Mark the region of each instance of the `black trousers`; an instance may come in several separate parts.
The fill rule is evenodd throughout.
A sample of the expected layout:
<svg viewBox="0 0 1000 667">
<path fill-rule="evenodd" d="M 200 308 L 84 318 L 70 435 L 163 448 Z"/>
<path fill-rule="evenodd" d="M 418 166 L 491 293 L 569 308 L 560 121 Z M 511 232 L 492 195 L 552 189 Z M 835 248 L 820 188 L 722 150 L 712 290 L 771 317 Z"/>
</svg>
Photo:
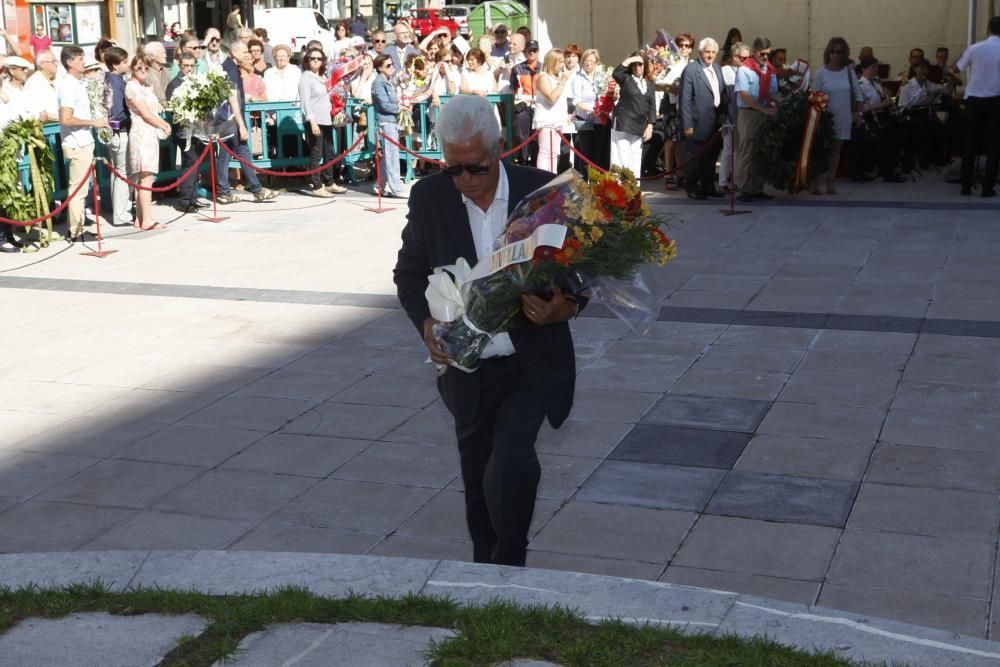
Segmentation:
<svg viewBox="0 0 1000 667">
<path fill-rule="evenodd" d="M 467 525 L 472 539 L 475 562 L 520 566 L 525 564 L 528 537 L 541 471 L 535 448 L 536 437 L 544 419 L 544 411 L 516 356 L 485 359 L 477 372 L 481 374 L 481 393 L 478 413 L 472 422 L 463 422 L 456 418 L 456 430 L 465 495 Z"/>
<path fill-rule="evenodd" d="M 610 128 L 606 125 L 595 125 L 593 129 L 577 131 L 575 147 L 588 159 L 604 169 L 608 169 L 610 165 Z M 578 156 L 574 156 L 574 166 L 581 174 L 586 175 L 588 164 Z"/>
<path fill-rule="evenodd" d="M 333 149 L 333 125 L 319 125 L 320 135 L 314 135 L 307 125 L 306 138 L 310 156 L 309 168 L 314 169 L 322 163 L 331 160 L 335 157 Z M 334 183 L 334 165 L 329 164 L 319 172 L 310 175 L 310 187 L 315 190 Z"/>
<path fill-rule="evenodd" d="M 981 98 L 977 97 L 966 97 L 965 130 L 961 171 L 962 188 L 971 188 L 974 178 L 976 155 L 985 152 L 986 158 L 983 192 L 987 192 L 995 188 L 1000 162 L 1000 97 Z"/>
<path fill-rule="evenodd" d="M 533 109 L 529 107 L 528 108 L 515 112 L 513 120 L 513 139 L 516 146 L 527 140 L 532 135 Z M 530 165 L 534 165 L 534 157 L 537 149 L 535 145 L 535 141 L 522 148 L 519 152 L 515 153 L 513 157 L 518 158 L 522 164 Z"/>
<path fill-rule="evenodd" d="M 715 190 L 715 165 L 722 146 L 717 134 L 713 133 L 709 140 L 699 140 L 692 138 L 685 138 L 685 152 L 686 158 L 689 162 L 685 169 L 686 185 L 688 191 L 706 194 Z M 699 151 L 703 151 L 696 157 L 692 159 Z"/>
<path fill-rule="evenodd" d="M 201 140 L 192 137 L 189 148 L 185 150 L 187 139 L 176 138 L 176 142 L 181 154 L 181 173 L 187 171 L 197 160 L 206 146 Z M 198 170 L 182 181 L 178 187 L 178 198 L 177 205 L 183 207 L 195 204 L 197 200 L 196 190 L 199 177 Z M 212 159 L 211 153 L 206 159 Z"/>
</svg>

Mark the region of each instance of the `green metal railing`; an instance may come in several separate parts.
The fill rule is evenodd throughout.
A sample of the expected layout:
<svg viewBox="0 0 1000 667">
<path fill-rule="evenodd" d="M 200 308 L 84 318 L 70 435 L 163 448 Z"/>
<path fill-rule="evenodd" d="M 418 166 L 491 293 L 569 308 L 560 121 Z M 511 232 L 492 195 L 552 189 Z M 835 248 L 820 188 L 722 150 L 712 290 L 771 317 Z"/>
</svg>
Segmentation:
<svg viewBox="0 0 1000 667">
<path fill-rule="evenodd" d="M 303 136 L 304 128 L 299 102 L 250 102 L 243 111 L 246 128 L 261 127 L 261 147 L 254 144 L 251 130 L 249 140 L 253 165 L 267 169 L 305 167 L 310 163 Z M 405 137 L 404 144 L 422 157 L 440 160 L 444 155 L 433 139 L 432 130 L 438 109 L 428 100 L 413 106 L 414 132 Z M 352 183 L 357 183 L 353 168 L 357 161 L 375 159 L 376 125 L 373 108 L 358 99 L 350 99 L 346 111 L 351 118 L 359 108 L 367 115 L 366 141 L 342 160 Z M 43 125 L 43 134 L 54 153 L 54 201 L 66 197 L 67 173 L 62 154 L 58 122 Z M 161 141 L 160 169 L 154 180 L 159 184 L 171 182 L 181 175 L 178 158 L 178 148 L 172 135 Z M 498 107 L 507 145 L 513 145 L 513 96 L 494 94 L 486 97 Z M 334 153 L 338 154 L 354 144 L 360 128 L 353 122 L 334 134 Z M 25 156 L 18 164 L 20 177 L 26 190 L 30 190 L 30 165 Z M 400 157 L 406 161 L 405 181 L 415 178 L 415 157 L 404 152 Z M 108 171 L 99 168 L 98 177 L 102 188 L 108 185 Z M 108 157 L 107 148 L 98 142 L 94 153 L 99 157 Z M 453 96 L 445 95 L 439 98 L 442 106 Z M 200 169 L 209 169 L 207 162 Z"/>
</svg>

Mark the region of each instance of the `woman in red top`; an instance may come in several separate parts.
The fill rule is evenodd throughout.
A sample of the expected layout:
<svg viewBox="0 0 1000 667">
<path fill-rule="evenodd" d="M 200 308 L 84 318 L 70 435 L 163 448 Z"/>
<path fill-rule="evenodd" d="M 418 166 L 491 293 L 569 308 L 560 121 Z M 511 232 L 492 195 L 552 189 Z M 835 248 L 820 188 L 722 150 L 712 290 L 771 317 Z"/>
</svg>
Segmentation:
<svg viewBox="0 0 1000 667">
<path fill-rule="evenodd" d="M 46 34 L 44 25 L 39 23 L 35 27 L 35 32 L 29 40 L 32 48 L 32 55 L 34 59 L 37 55 L 43 51 L 51 50 L 52 41 L 50 37 Z"/>
</svg>

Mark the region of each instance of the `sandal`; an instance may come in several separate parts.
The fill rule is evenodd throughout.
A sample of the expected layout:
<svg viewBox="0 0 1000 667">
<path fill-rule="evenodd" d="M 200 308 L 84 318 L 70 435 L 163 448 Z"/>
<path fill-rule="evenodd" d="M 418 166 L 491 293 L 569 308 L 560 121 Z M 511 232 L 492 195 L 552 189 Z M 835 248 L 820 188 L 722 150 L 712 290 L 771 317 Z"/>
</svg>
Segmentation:
<svg viewBox="0 0 1000 667">
<path fill-rule="evenodd" d="M 666 176 L 665 181 L 665 189 L 669 191 L 676 191 L 678 188 L 676 180 L 674 176 Z"/>
</svg>

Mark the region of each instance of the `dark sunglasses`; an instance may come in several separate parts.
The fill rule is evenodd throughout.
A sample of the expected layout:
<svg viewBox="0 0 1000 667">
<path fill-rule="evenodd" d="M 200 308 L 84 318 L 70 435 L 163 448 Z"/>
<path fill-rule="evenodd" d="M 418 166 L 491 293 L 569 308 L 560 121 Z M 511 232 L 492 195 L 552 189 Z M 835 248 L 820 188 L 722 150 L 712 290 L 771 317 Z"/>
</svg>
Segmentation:
<svg viewBox="0 0 1000 667">
<path fill-rule="evenodd" d="M 307 59 L 310 61 L 322 61 L 325 59 L 322 57 L 311 56 Z"/>
<path fill-rule="evenodd" d="M 842 49 L 834 49 L 830 51 L 830 55 L 843 55 L 843 53 L 844 53 Z"/>
<path fill-rule="evenodd" d="M 379 40 L 373 40 L 373 43 L 376 44 L 385 44 L 387 40 L 383 39 Z"/>
<path fill-rule="evenodd" d="M 477 176 L 485 174 L 489 170 L 489 166 L 480 164 L 473 163 L 471 164 L 464 164 L 450 165 L 443 168 L 441 172 L 450 177 L 458 177 L 464 170 L 472 176 Z"/>
<path fill-rule="evenodd" d="M 493 33 L 496 35 L 504 35 L 508 34 L 508 31 L 506 30 L 497 30 Z"/>
</svg>

